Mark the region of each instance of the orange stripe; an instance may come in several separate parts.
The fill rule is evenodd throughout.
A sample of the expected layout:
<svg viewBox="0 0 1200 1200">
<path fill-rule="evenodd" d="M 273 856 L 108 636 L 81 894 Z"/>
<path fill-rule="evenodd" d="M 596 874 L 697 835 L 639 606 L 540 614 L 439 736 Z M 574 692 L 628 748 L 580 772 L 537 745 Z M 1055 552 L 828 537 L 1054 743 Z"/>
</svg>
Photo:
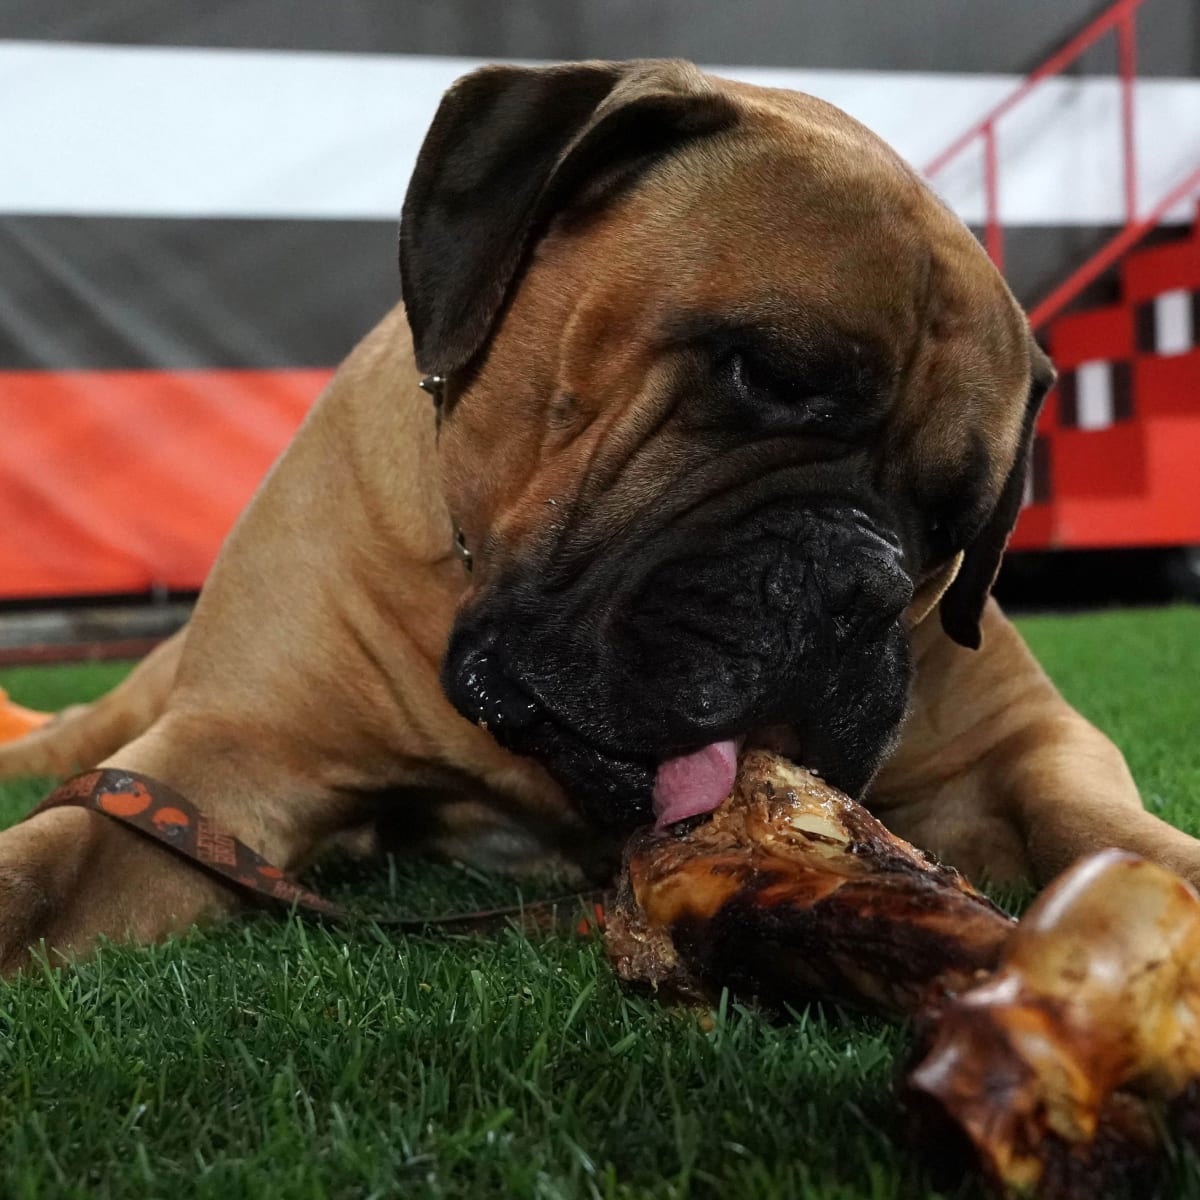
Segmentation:
<svg viewBox="0 0 1200 1200">
<path fill-rule="evenodd" d="M 0 372 L 0 598 L 139 592 L 158 585 L 181 590 L 199 588 L 225 535 L 331 375 L 328 369 L 270 370 Z"/>
</svg>

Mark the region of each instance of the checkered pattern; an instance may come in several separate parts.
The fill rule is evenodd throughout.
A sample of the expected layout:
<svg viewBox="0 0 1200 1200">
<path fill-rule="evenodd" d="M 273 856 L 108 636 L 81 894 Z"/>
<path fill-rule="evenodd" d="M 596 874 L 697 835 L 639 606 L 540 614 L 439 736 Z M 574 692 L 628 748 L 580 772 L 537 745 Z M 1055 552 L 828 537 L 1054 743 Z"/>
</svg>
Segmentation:
<svg viewBox="0 0 1200 1200">
<path fill-rule="evenodd" d="M 1166 356 L 1186 354 L 1200 346 L 1200 290 L 1177 288 L 1162 293 L 1138 305 L 1135 313 L 1137 349 L 1139 353 Z"/>
<path fill-rule="evenodd" d="M 1099 430 L 1133 418 L 1132 365 L 1127 361 L 1107 361 L 1099 359 L 1085 362 L 1062 373 L 1058 384 L 1060 424 L 1066 428 Z"/>
<path fill-rule="evenodd" d="M 1025 512 L 1012 540 L 1017 549 L 1200 544 L 1200 505 L 1196 501 L 1193 464 L 1200 459 L 1200 225 L 1187 235 L 1133 251 L 1120 263 L 1121 298 L 1110 304 L 1065 314 L 1052 324 L 1048 347 L 1059 368 L 1059 380 L 1040 419 L 1024 496 Z"/>
</svg>

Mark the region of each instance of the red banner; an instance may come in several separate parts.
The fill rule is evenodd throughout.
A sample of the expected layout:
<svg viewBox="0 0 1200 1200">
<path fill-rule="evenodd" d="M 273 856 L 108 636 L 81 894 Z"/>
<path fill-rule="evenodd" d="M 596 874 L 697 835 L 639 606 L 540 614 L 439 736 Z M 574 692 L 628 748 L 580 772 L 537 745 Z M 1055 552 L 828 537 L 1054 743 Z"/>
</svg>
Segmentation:
<svg viewBox="0 0 1200 1200">
<path fill-rule="evenodd" d="M 332 373 L 327 369 L 268 370 L 0 372 L 0 599 L 142 592 L 158 586 L 181 591 L 200 587 L 226 533 Z"/>
</svg>

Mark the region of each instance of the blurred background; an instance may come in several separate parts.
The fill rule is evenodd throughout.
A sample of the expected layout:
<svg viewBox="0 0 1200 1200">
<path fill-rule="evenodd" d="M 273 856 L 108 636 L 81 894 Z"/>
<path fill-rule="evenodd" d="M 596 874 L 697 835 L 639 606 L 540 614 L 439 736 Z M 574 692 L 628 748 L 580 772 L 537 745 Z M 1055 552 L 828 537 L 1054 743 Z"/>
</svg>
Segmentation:
<svg viewBox="0 0 1200 1200">
<path fill-rule="evenodd" d="M 483 61 L 682 56 L 730 76 L 808 91 L 836 103 L 877 131 L 929 177 L 1000 264 L 1062 372 L 1039 426 L 1032 481 L 999 593 L 1016 608 L 1097 605 L 1200 597 L 1200 231 L 1200 5 L 1192 0 L 523 0 L 3 0 L 0 16 L 0 662 L 136 652 L 181 622 L 228 528 L 338 362 L 398 297 L 395 224 L 416 149 L 444 88 Z"/>
</svg>

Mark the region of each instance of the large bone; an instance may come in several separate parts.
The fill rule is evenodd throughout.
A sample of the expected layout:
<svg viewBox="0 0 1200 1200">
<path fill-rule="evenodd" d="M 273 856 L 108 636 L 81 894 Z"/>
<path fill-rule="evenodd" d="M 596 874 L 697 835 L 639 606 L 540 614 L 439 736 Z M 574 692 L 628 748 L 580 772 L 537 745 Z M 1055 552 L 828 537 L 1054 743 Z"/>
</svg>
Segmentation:
<svg viewBox="0 0 1200 1200">
<path fill-rule="evenodd" d="M 1131 1152 L 1155 1140 L 1147 1110 L 1133 1098 L 1174 1101 L 1200 1076 L 1200 898 L 1189 884 L 1165 869 L 1127 853 L 1111 849 L 1088 857 L 1060 877 L 1027 912 L 1005 949 L 1000 969 L 990 980 L 945 1003 L 929 1023 L 927 1053 L 908 1079 L 914 1093 L 933 1099 L 968 1136 L 986 1171 L 1009 1188 L 1032 1189 L 1048 1174 L 1085 1176 L 1090 1148 L 1101 1142 L 1111 1157 L 1114 1142 L 1126 1142 Z M 1070 1195 L 1069 1186 L 1060 1179 L 1054 1190 Z"/>
<path fill-rule="evenodd" d="M 637 833 L 628 850 L 620 895 L 608 918 L 608 945 L 621 976 L 690 993 L 713 992 L 728 984 L 765 1000 L 832 999 L 897 1014 L 913 1013 L 933 994 L 961 990 L 995 967 L 1014 923 L 954 871 L 933 861 L 891 834 L 867 811 L 808 772 L 764 751 L 744 754 L 731 798 L 710 818 L 682 833 Z"/>
<path fill-rule="evenodd" d="M 809 773 L 765 752 L 749 752 L 741 763 L 733 794 L 710 819 L 668 833 L 641 832 L 630 844 L 618 899 L 608 916 L 608 949 L 622 977 L 692 995 L 715 995 L 722 986 L 774 1003 L 820 998 L 916 1018 L 921 1053 L 905 1089 L 915 1111 L 948 1120 L 967 1140 L 988 1177 L 1006 1195 L 1022 1189 L 1063 1198 L 1102 1195 L 1119 1170 L 1144 1165 L 1157 1140 L 1147 1101 L 1179 1101 L 1200 1075 L 1200 898 L 1186 881 L 1133 855 L 1109 850 L 1079 863 L 1048 889 L 1017 926 L 959 876 L 887 832 L 869 813 Z"/>
</svg>

